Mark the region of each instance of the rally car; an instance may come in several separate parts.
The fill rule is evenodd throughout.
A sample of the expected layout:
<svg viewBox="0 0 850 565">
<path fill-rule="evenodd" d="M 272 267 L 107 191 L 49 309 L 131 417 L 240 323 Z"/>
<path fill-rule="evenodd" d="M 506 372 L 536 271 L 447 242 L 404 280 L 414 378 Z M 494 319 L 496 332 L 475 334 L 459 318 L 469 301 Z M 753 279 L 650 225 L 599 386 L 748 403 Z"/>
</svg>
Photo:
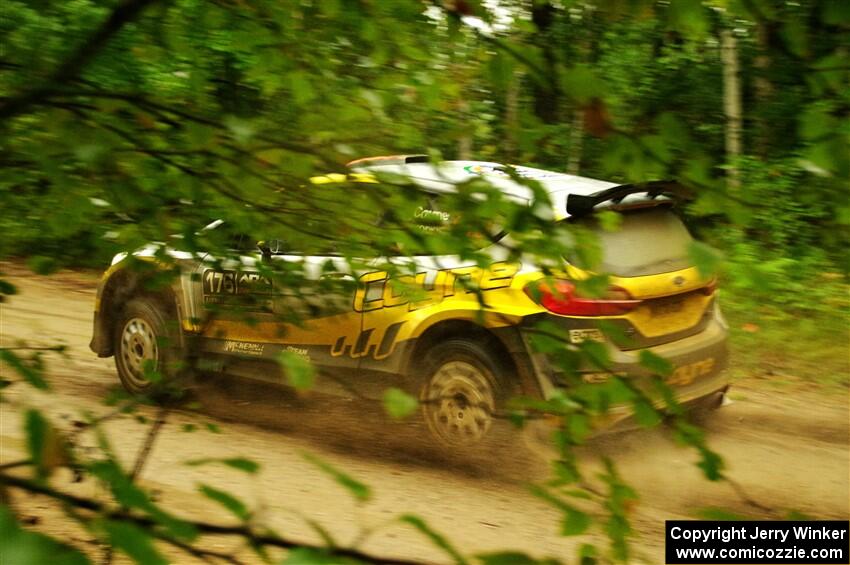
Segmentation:
<svg viewBox="0 0 850 565">
<path fill-rule="evenodd" d="M 681 403 L 719 403 L 729 385 L 723 372 L 727 361 L 727 327 L 717 301 L 716 278 L 699 272 L 688 257 L 691 236 L 674 209 L 676 197 L 673 183 L 624 185 L 526 167 L 506 168 L 496 163 L 454 160 L 432 165 L 423 156 L 399 156 L 353 161 L 350 174 L 314 178 L 316 185 L 390 172 L 410 179 L 425 193 L 441 194 L 472 176 L 481 176 L 513 199 L 531 198 L 520 178 L 533 179 L 549 193 L 553 221 L 573 221 L 596 233 L 604 252 L 602 270 L 610 275 L 610 290 L 602 297 L 582 296 L 575 283 L 589 274 L 566 260 L 562 277 L 545 276 L 533 262 L 512 260 L 504 245 L 492 244 L 486 250 L 492 260 L 486 269 L 451 255 L 415 255 L 416 269 L 404 282 L 420 287 L 418 294 L 400 292 L 389 271 L 377 268 L 353 273 L 343 258 L 334 254 L 308 255 L 291 252 L 275 253 L 272 260 L 299 262 L 316 284 L 329 277 L 352 278 L 351 295 L 328 297 L 303 324 L 283 321 L 280 314 L 291 300 L 254 267 L 270 255 L 268 248 L 243 250 L 242 260 L 226 264 L 206 256 L 169 250 L 182 269 L 179 279 L 167 289 L 152 291 L 144 280 L 150 273 L 126 268 L 127 254 L 117 255 L 98 287 L 91 349 L 101 357 L 114 356 L 120 382 L 132 393 L 145 393 L 151 386 L 149 368 L 165 373 L 191 338 L 196 353 L 219 372 L 281 381 L 279 358 L 283 351 L 308 359 L 319 371 L 318 389 L 379 399 L 387 387 L 401 388 L 420 399 L 422 413 L 433 436 L 445 445 L 464 446 L 480 442 L 510 397 L 550 398 L 570 382 L 551 354 L 532 348 L 532 333 L 540 320 L 549 320 L 562 330 L 564 348 L 574 348 L 591 339 L 606 347 L 611 366 L 602 369 L 589 363 L 577 368 L 584 382 L 604 382 L 611 374 L 646 380 L 651 372 L 638 361 L 644 349 L 668 360 L 674 369 L 666 378 Z M 261 305 L 250 317 L 226 315 L 226 306 L 232 298 L 248 293 Z M 600 209 L 616 209 L 623 217 L 618 231 L 600 229 L 593 217 Z M 155 245 L 135 252 L 131 258 L 155 261 Z M 600 319 L 627 339 L 614 340 L 598 326 Z M 443 213 L 435 206 L 420 209 L 421 215 L 440 217 Z"/>
</svg>

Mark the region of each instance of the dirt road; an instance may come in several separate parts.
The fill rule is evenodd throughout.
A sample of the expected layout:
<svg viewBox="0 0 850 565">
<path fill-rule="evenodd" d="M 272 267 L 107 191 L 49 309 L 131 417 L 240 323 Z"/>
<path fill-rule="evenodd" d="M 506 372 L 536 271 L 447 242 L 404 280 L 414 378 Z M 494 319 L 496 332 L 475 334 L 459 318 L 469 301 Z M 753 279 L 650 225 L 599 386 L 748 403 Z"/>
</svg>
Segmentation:
<svg viewBox="0 0 850 565">
<path fill-rule="evenodd" d="M 332 532 L 340 544 L 347 544 L 366 534 L 361 549 L 376 554 L 445 563 L 447 557 L 409 526 L 392 521 L 399 513 L 416 513 L 468 554 L 516 548 L 538 557 L 572 558 L 579 544 L 589 541 L 605 543 L 600 529 L 576 539 L 558 536 L 559 513 L 527 491 L 527 481 L 545 478 L 546 463 L 516 438 L 491 455 L 463 461 L 431 453 L 412 439 L 424 430 L 390 423 L 376 405 L 323 397 L 302 397 L 266 386 L 241 383 L 206 385 L 199 394 L 200 407 L 171 413 L 139 480 L 157 492 L 160 503 L 181 515 L 227 523 L 229 517 L 218 507 L 195 496 L 199 482 L 235 491 L 257 512 L 258 518 L 286 537 L 319 543 L 318 534 L 305 522 L 305 516 Z M 638 431 L 606 437 L 583 449 L 581 458 L 594 467 L 602 454 L 614 458 L 624 476 L 642 495 L 632 517 L 636 528 L 634 563 L 662 563 L 664 519 L 693 518 L 701 508 L 720 507 L 751 517 L 781 517 L 791 509 L 819 518 L 847 519 L 850 512 L 850 449 L 847 390 L 822 390 L 802 382 L 774 386 L 769 380 L 747 380 L 736 383 L 733 404 L 720 409 L 707 428 L 711 445 L 725 457 L 730 475 L 747 495 L 768 510 L 748 503 L 728 483 L 707 483 L 694 466 L 694 453 L 673 444 L 664 431 Z M 3 392 L 14 402 L 44 407 L 58 425 L 70 427 L 83 409 L 99 414 L 109 410 L 100 403 L 118 383 L 111 359 L 98 359 L 88 350 L 95 277 L 76 273 L 61 273 L 48 279 L 27 274 L 19 266 L 0 265 L 21 292 L 0 306 L 0 345 L 8 347 L 21 340 L 31 345 L 68 344 L 69 358 L 51 358 L 48 372 L 56 393 L 45 396 L 17 383 Z M 373 500 L 360 504 L 301 455 L 305 450 L 318 455 L 372 487 Z M 106 429 L 122 460 L 133 461 L 147 426 L 128 414 L 110 422 Z M 0 415 L 0 463 L 16 460 L 25 452 L 18 407 L 3 405 Z M 68 527 L 63 516 L 36 498 L 23 501 L 25 512 L 39 518 L 40 528 L 87 544 L 89 536 Z M 263 465 L 257 478 L 220 466 L 189 467 L 183 462 L 201 457 L 231 457 L 242 455 Z M 83 494 L 98 492 L 91 479 L 79 484 L 63 484 L 66 489 Z M 236 540 L 211 540 L 212 547 L 225 551 L 235 546 Z M 205 423 L 218 424 L 222 433 L 210 432 Z M 142 413 L 151 419 L 156 411 L 145 408 Z"/>
</svg>

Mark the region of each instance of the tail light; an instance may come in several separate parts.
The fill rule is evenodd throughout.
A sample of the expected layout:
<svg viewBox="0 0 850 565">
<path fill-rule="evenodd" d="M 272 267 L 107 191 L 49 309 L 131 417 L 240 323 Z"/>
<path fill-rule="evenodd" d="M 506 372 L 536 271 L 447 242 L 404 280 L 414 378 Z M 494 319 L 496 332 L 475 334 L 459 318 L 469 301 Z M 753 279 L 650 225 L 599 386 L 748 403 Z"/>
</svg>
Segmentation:
<svg viewBox="0 0 850 565">
<path fill-rule="evenodd" d="M 531 299 L 549 311 L 557 314 L 575 316 L 614 316 L 624 314 L 637 308 L 641 301 L 632 299 L 626 290 L 612 285 L 604 297 L 596 298 L 582 297 L 578 295 L 575 285 L 570 281 L 561 279 L 544 279 L 540 281 L 535 281 L 526 286 L 524 290 Z"/>
</svg>

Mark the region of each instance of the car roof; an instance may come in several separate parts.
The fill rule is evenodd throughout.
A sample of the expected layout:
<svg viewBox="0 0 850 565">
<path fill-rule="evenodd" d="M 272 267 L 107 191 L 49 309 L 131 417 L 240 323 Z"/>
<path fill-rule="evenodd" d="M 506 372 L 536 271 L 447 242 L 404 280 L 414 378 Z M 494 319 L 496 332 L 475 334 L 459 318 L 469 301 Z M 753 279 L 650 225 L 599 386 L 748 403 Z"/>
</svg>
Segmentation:
<svg viewBox="0 0 850 565">
<path fill-rule="evenodd" d="M 445 161 L 438 163 L 423 162 L 418 156 L 391 156 L 387 157 L 363 159 L 350 163 L 353 172 L 388 173 L 402 175 L 409 178 L 425 190 L 436 192 L 452 192 L 456 184 L 464 182 L 476 177 L 482 177 L 508 197 L 525 202 L 532 200 L 532 192 L 529 187 L 514 180 L 506 171 L 507 166 L 494 162 L 463 160 Z M 523 178 L 537 181 L 549 195 L 557 219 L 567 217 L 566 202 L 568 194 L 591 195 L 620 185 L 619 184 L 586 177 L 523 166 L 511 166 L 517 175 Z M 638 195 L 631 195 L 625 200 L 636 201 L 643 199 Z"/>
</svg>

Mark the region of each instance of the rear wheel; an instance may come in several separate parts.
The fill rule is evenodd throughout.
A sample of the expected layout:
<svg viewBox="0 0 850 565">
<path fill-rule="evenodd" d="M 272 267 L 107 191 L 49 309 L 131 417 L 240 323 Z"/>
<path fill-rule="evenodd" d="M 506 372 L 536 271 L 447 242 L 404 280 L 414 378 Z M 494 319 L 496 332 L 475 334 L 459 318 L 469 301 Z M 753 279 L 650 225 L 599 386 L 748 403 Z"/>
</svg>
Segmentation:
<svg viewBox="0 0 850 565">
<path fill-rule="evenodd" d="M 420 399 L 423 415 L 430 432 L 439 443 L 452 448 L 470 447 L 481 443 L 491 430 L 496 415 L 508 393 L 505 376 L 498 362 L 499 356 L 484 344 L 466 339 L 450 339 L 433 347 L 426 353 L 422 366 Z"/>
<path fill-rule="evenodd" d="M 155 297 L 142 296 L 133 299 L 127 303 L 115 326 L 114 343 L 114 356 L 119 379 L 126 390 L 135 395 L 147 394 L 164 390 L 163 385 L 166 378 L 175 371 L 175 363 L 180 360 L 180 352 L 176 332 L 169 329 L 167 311 Z"/>
</svg>

